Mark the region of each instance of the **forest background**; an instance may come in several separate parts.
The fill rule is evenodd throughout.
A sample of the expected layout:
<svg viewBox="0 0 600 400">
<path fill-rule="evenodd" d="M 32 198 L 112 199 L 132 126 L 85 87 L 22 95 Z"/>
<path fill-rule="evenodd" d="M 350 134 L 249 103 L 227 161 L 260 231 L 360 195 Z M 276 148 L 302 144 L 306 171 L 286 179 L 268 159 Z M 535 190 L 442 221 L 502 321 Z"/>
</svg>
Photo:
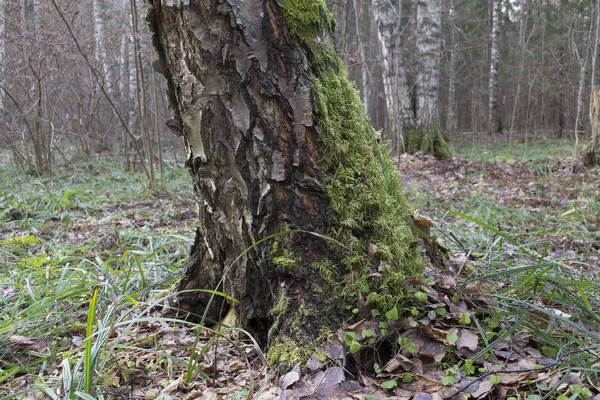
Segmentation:
<svg viewBox="0 0 600 400">
<path fill-rule="evenodd" d="M 156 58 L 145 22 L 145 5 L 135 1 L 4 0 L 0 2 L 0 160 L 3 172 L 0 187 L 0 265 L 3 307 L 0 329 L 0 382 L 11 382 L 7 394 L 43 391 L 58 394 L 87 387 L 86 375 L 101 393 L 116 392 L 127 385 L 132 393 L 144 385 L 174 396 L 173 361 L 169 340 L 180 346 L 193 346 L 194 329 L 154 324 L 143 320 L 172 285 L 185 260 L 196 216 L 191 188 L 182 168 L 185 156 L 165 99 L 166 81 L 152 67 Z M 394 20 L 386 19 L 379 1 L 342 0 L 327 4 L 337 18 L 336 44 L 360 93 L 372 123 L 394 154 L 411 202 L 434 221 L 436 229 L 459 237 L 447 245 L 468 259 L 474 252 L 489 263 L 478 272 L 491 275 L 499 264 L 508 269 L 525 265 L 523 248 L 536 247 L 575 290 L 585 294 L 581 310 L 572 304 L 570 291 L 560 299 L 572 314 L 584 314 L 592 326 L 598 318 L 586 314 L 598 300 L 598 287 L 589 283 L 598 273 L 598 168 L 594 169 L 598 114 L 596 110 L 600 3 L 592 1 L 547 0 L 489 1 L 446 0 L 430 1 L 440 18 L 433 36 L 440 52 L 424 65 L 416 33 L 423 30 L 416 1 L 394 1 Z M 425 102 L 455 158 L 443 163 L 424 153 L 402 154 L 405 150 L 434 151 L 429 147 L 411 146 L 408 133 L 422 122 L 417 89 L 423 69 L 433 67 L 439 70 L 434 98 Z M 115 295 L 104 303 L 96 349 L 101 367 L 85 375 L 84 349 L 88 340 L 90 294 L 98 283 L 114 285 Z M 505 314 L 518 319 L 527 308 L 502 298 L 508 292 L 537 281 L 540 264 L 494 278 L 494 285 L 507 290 L 499 297 L 503 314 L 490 316 L 489 332 Z M 129 316 L 120 322 L 136 327 L 136 347 L 156 336 L 167 340 L 161 353 L 126 353 L 136 361 L 129 366 L 124 350 L 109 344 L 116 315 Z M 572 379 L 573 364 L 568 364 L 569 371 L 540 380 L 546 387 L 535 387 L 536 393 L 576 393 L 575 384 L 594 391 L 595 378 Z M 226 385 L 225 395 L 242 393 L 254 375 L 241 356 L 241 366 L 222 366 L 233 385 Z M 570 351 L 549 332 L 542 346 L 557 360 Z M 597 335 L 597 330 L 588 327 L 576 333 L 567 329 L 561 333 L 584 348 L 580 335 Z M 523 299 L 538 312 L 547 297 L 533 290 L 536 295 Z M 554 376 L 569 377 L 568 386 L 547 385 Z M 469 215 L 471 219 L 448 216 L 448 209 Z M 455 364 L 449 362 L 443 376 L 457 376 L 452 370 Z M 51 322 L 44 318 L 49 308 L 59 318 Z M 128 307 L 144 309 L 136 317 Z M 589 368 L 595 363 L 578 359 Z"/>
</svg>

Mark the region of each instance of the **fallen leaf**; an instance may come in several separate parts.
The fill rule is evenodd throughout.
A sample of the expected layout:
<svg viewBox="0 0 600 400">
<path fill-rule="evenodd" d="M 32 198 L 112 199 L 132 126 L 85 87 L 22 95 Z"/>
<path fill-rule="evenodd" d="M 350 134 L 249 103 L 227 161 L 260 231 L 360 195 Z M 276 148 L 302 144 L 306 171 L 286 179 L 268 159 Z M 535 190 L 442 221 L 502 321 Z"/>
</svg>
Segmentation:
<svg viewBox="0 0 600 400">
<path fill-rule="evenodd" d="M 283 389 L 286 389 L 293 384 L 299 381 L 301 376 L 299 364 L 296 364 L 291 371 L 290 371 L 281 378 L 279 382 L 279 386 Z"/>
</svg>

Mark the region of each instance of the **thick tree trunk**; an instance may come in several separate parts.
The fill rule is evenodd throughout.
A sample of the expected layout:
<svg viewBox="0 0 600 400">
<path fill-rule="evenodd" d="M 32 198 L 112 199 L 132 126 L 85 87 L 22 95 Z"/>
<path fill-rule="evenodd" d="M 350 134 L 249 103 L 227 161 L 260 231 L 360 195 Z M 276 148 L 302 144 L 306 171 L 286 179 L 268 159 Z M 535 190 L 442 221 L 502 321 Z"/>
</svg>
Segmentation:
<svg viewBox="0 0 600 400">
<path fill-rule="evenodd" d="M 500 55 L 499 44 L 500 46 L 501 24 L 501 10 L 502 0 L 492 0 L 492 18 L 491 41 L 490 66 L 488 84 L 488 96 L 489 100 L 488 105 L 488 132 L 491 132 L 499 127 L 498 126 L 496 119 L 498 96 L 498 78 Z"/>
<path fill-rule="evenodd" d="M 285 368 L 308 356 L 314 342 L 339 326 L 348 317 L 343 306 L 352 303 L 359 287 L 378 293 L 372 305 L 391 308 L 406 292 L 405 277 L 420 275 L 424 262 L 405 218 L 409 212 L 396 174 L 392 172 L 389 157 L 378 151 L 358 95 L 332 45 L 330 36 L 334 23 L 322 0 L 231 0 L 207 3 L 194 1 L 180 7 L 176 1 L 153 1 L 148 16 L 160 60 L 155 67 L 167 76 L 170 104 L 175 117 L 170 126 L 180 126 L 187 152 L 187 163 L 199 201 L 200 223 L 187 269 L 180 283 L 179 290 L 220 289 L 240 302 L 236 304 L 217 297 L 207 315 L 216 320 L 233 304 L 238 323 L 270 348 L 268 360 Z M 180 307 L 198 316 L 204 312 L 211 296 L 198 291 L 180 293 Z"/>
<path fill-rule="evenodd" d="M 416 90 L 416 125 L 413 131 L 407 135 L 406 143 L 407 151 L 419 150 L 425 153 L 431 153 L 439 159 L 445 159 L 450 158 L 451 154 L 441 132 L 439 113 L 439 95 L 441 44 L 441 26 L 442 0 L 418 0 L 417 5 L 416 63 L 417 69 L 415 86 Z"/>
</svg>

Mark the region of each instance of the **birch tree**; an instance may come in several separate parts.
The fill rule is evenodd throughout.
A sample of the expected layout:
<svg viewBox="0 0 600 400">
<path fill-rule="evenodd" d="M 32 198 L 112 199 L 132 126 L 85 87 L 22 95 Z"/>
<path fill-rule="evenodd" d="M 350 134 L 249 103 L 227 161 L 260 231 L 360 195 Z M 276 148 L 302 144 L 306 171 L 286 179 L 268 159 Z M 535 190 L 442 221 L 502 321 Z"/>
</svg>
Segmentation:
<svg viewBox="0 0 600 400">
<path fill-rule="evenodd" d="M 412 214 L 388 155 L 379 153 L 360 98 L 332 44 L 333 19 L 322 0 L 225 0 L 218 3 L 150 0 L 149 20 L 159 58 L 158 67 L 168 79 L 168 95 L 176 126 L 180 127 L 187 152 L 187 163 L 199 201 L 200 223 L 187 267 L 179 286 L 179 306 L 191 314 L 216 320 L 230 309 L 236 315 L 238 325 L 249 331 L 263 345 L 269 346 L 268 361 L 287 369 L 307 358 L 313 347 L 348 318 L 344 306 L 356 304 L 358 289 L 368 287 L 378 295 L 370 299 L 369 307 L 390 309 L 407 294 L 406 278 L 421 275 L 425 263 L 405 216 Z M 216 289 L 234 297 L 237 302 L 195 290 Z"/>
<path fill-rule="evenodd" d="M 597 155 L 599 139 L 598 139 L 600 127 L 600 88 L 596 83 L 598 48 L 600 41 L 600 0 L 598 0 L 595 9 L 595 35 L 593 45 L 592 43 L 593 49 L 590 85 L 590 96 L 589 115 L 591 126 L 592 135 L 590 144 L 587 147 L 582 156 L 584 164 L 587 166 L 593 166 L 599 163 Z"/>
<path fill-rule="evenodd" d="M 488 132 L 491 132 L 500 126 L 496 124 L 497 118 L 496 120 L 498 97 L 498 77 L 500 57 L 500 48 L 499 50 L 501 31 L 501 0 L 492 0 L 491 46 L 490 57 L 490 64 L 488 84 Z"/>
<path fill-rule="evenodd" d="M 448 11 L 450 27 L 450 44 L 449 55 L 448 78 L 448 105 L 446 127 L 448 131 L 456 131 L 457 127 L 456 112 L 456 104 L 455 100 L 456 92 L 456 74 L 457 40 L 456 27 L 454 26 L 455 14 L 455 9 L 454 0 L 449 0 L 449 11 Z"/>
<path fill-rule="evenodd" d="M 417 15 L 416 22 L 417 26 L 416 39 L 416 126 L 411 135 L 408 136 L 408 151 L 419 150 L 428 153 L 433 153 L 437 158 L 445 159 L 450 157 L 449 149 L 441 133 L 439 114 L 439 95 L 441 44 L 441 26 L 442 0 L 419 0 L 417 4 Z"/>
<path fill-rule="evenodd" d="M 5 1 L 0 0 L 0 87 L 1 87 L 4 83 L 5 77 L 5 62 L 6 64 L 5 56 L 6 48 L 5 43 L 5 30 L 6 16 Z M 4 91 L 0 88 L 0 119 L 0 123 L 3 122 L 4 110 Z"/>
<path fill-rule="evenodd" d="M 401 50 L 401 34 L 400 30 L 402 18 L 402 0 L 393 1 L 387 0 L 374 0 L 372 9 L 377 29 L 377 41 L 379 45 L 383 75 L 383 82 L 388 120 L 388 125 L 383 135 L 384 139 L 392 143 L 394 149 L 399 151 L 404 149 L 405 132 L 409 125 L 412 113 L 410 104 L 409 91 L 405 68 L 404 57 Z"/>
<path fill-rule="evenodd" d="M 107 31 L 106 26 L 106 7 L 105 0 L 93 0 L 92 4 L 94 29 L 95 47 L 95 58 L 102 68 L 102 76 L 104 77 L 106 86 L 109 90 L 109 93 L 113 94 L 114 90 L 112 86 L 114 82 L 113 73 L 108 57 L 106 35 Z"/>
</svg>

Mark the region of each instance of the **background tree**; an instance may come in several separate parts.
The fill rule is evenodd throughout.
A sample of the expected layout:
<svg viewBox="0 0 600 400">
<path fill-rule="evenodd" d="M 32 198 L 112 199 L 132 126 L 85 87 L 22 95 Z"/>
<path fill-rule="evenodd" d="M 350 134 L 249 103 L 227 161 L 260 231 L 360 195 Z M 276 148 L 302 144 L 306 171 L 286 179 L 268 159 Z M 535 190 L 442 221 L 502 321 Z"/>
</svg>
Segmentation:
<svg viewBox="0 0 600 400">
<path fill-rule="evenodd" d="M 216 301 L 207 313 L 213 320 L 233 305 L 240 325 L 269 347 L 269 361 L 288 368 L 306 356 L 317 338 L 324 338 L 347 318 L 343 305 L 356 301 L 350 293 L 367 289 L 378 294 L 370 300 L 373 307 L 391 308 L 407 294 L 406 278 L 419 275 L 424 267 L 421 252 L 405 218 L 411 213 L 387 155 L 379 151 L 372 130 L 363 114 L 363 105 L 332 45 L 331 34 L 335 23 L 322 0 L 239 1 L 229 0 L 217 6 L 193 2 L 181 6 L 152 1 L 149 18 L 161 66 L 168 80 L 168 96 L 175 119 L 181 126 L 187 153 L 187 162 L 200 203 L 200 225 L 180 290 L 222 289 L 240 303 Z M 210 296 L 200 292 L 183 292 L 179 304 L 193 314 L 200 315 L 210 302 Z M 264 239 L 286 232 L 271 241 L 255 245 Z"/>
<path fill-rule="evenodd" d="M 134 46 L 130 43 L 132 24 L 129 0 L 88 0 L 84 2 L 23 0 L 2 2 L 5 14 L 4 57 L 1 63 L 3 70 L 0 94 L 4 101 L 5 117 L 0 134 L 0 146 L 10 149 L 14 163 L 38 174 L 49 174 L 57 156 L 112 154 L 124 155 L 124 167 L 144 168 L 156 162 L 142 138 L 142 132 L 165 132 L 166 104 L 163 98 L 147 96 L 139 108 L 136 96 L 137 87 L 149 91 L 152 86 L 150 62 L 152 49 L 149 45 L 149 32 L 142 30 L 138 48 L 138 70 L 135 69 Z M 169 149 L 174 148 L 178 139 L 170 134 L 165 139 Z M 156 85 L 162 88 L 165 83 L 161 76 Z M 126 128 L 119 119 L 118 114 L 124 115 Z M 157 139 L 155 133 L 150 144 L 156 146 Z M 143 83 L 137 84 L 136 71 Z M 82 62 L 82 56 L 87 57 L 90 63 Z M 137 9 L 138 17 L 145 11 Z M 110 100 L 101 91 L 106 90 Z M 132 153 L 138 161 L 133 163 Z"/>
<path fill-rule="evenodd" d="M 498 74 L 500 59 L 500 50 L 499 52 L 501 30 L 502 0 L 492 0 L 491 4 L 492 8 L 491 35 L 491 40 L 490 61 L 488 95 L 489 99 L 488 112 L 488 131 L 490 132 L 494 130 L 501 131 L 502 129 L 501 123 L 495 119 L 497 113 L 498 103 Z"/>
</svg>

